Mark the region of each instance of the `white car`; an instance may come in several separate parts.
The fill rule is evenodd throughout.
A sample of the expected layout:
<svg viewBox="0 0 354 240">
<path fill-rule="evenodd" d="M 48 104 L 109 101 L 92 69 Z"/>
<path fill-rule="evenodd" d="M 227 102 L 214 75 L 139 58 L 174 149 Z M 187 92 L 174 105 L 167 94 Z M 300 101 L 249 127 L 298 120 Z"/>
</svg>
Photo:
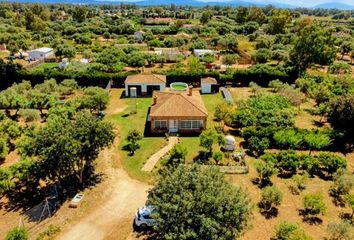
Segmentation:
<svg viewBox="0 0 354 240">
<path fill-rule="evenodd" d="M 153 215 L 155 211 L 155 207 L 150 205 L 146 206 L 139 208 L 135 216 L 134 224 L 138 227 L 146 228 L 147 227 L 151 227 L 155 225 L 156 221 L 152 216 Z"/>
</svg>

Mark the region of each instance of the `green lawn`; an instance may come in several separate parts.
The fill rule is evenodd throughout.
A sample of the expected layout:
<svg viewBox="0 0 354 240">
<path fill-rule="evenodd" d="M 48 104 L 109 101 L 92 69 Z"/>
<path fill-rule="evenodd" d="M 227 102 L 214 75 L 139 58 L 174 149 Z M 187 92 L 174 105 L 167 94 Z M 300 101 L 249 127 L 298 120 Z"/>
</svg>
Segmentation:
<svg viewBox="0 0 354 240">
<path fill-rule="evenodd" d="M 218 93 L 214 94 L 205 94 L 201 95 L 208 112 L 208 117 L 207 126 L 208 128 L 211 127 L 218 125 L 220 123 L 218 123 L 214 121 L 213 122 L 215 110 L 216 106 L 224 101 L 221 93 Z"/>
<path fill-rule="evenodd" d="M 166 140 L 161 137 L 149 137 L 143 138 L 140 142 L 140 149 L 136 151 L 135 156 L 129 156 L 127 152 L 122 150 L 122 147 L 127 143 L 125 140 L 130 130 L 136 129 L 143 133 L 145 126 L 148 109 L 151 103 L 151 98 L 144 98 L 132 99 L 128 98 L 123 100 L 128 106 L 126 110 L 122 113 L 113 116 L 113 119 L 117 121 L 119 125 L 119 134 L 121 138 L 120 145 L 119 143 L 120 154 L 122 158 L 122 162 L 124 167 L 131 176 L 139 180 L 144 181 L 152 181 L 153 174 L 148 173 L 141 171 L 142 166 L 147 160 L 150 156 L 156 152 L 166 144 Z M 136 114 L 131 112 L 137 110 Z"/>
<path fill-rule="evenodd" d="M 124 112 L 114 115 L 109 118 L 119 124 L 119 135 L 121 140 L 119 144 L 119 152 L 122 159 L 123 166 L 132 177 L 142 181 L 148 181 L 153 182 L 156 171 L 149 173 L 147 173 L 140 170 L 149 157 L 161 148 L 166 145 L 166 140 L 162 137 L 144 137 L 140 142 L 140 149 L 136 151 L 135 156 L 129 156 L 127 152 L 122 150 L 123 146 L 127 143 L 125 140 L 130 130 L 136 129 L 143 133 L 145 126 L 148 110 L 151 104 L 152 100 L 151 98 L 139 98 L 135 99 L 127 98 L 122 100 L 127 107 Z M 219 124 L 213 121 L 213 117 L 216 105 L 224 100 L 223 99 L 220 93 L 218 94 L 202 95 L 202 98 L 208 111 L 209 116 L 208 119 L 208 127 L 212 127 Z M 187 147 L 188 153 L 187 157 L 188 162 L 192 162 L 193 158 L 197 156 L 200 150 L 203 150 L 199 146 L 199 137 L 183 137 L 181 140 L 181 144 Z"/>
<path fill-rule="evenodd" d="M 206 107 L 208 111 L 208 116 L 207 127 L 210 128 L 215 126 L 219 126 L 219 123 L 213 120 L 214 116 L 215 108 L 218 104 L 223 102 L 224 101 L 222 96 L 220 92 L 216 94 L 206 94 L 202 95 L 202 98 Z M 186 158 L 188 162 L 192 162 L 194 158 L 198 155 L 199 151 L 204 150 L 204 149 L 199 146 L 199 137 L 182 137 L 181 140 L 181 144 L 187 148 L 188 153 Z"/>
<path fill-rule="evenodd" d="M 44 71 L 45 69 L 49 69 L 53 68 L 58 67 L 58 63 L 44 63 L 42 64 L 41 64 L 38 66 L 32 69 L 32 71 Z"/>
</svg>

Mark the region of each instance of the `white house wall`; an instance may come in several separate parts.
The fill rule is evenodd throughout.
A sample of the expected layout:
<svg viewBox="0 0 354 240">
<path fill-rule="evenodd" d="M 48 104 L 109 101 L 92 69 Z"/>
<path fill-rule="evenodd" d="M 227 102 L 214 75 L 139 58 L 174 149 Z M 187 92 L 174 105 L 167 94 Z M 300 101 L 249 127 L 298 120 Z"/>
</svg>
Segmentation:
<svg viewBox="0 0 354 240">
<path fill-rule="evenodd" d="M 147 86 L 160 86 L 160 91 L 164 91 L 166 87 L 165 84 L 150 84 L 134 83 L 128 83 L 130 84 L 125 84 L 125 94 L 128 98 L 129 94 L 129 86 L 141 86 L 141 89 L 142 93 L 147 93 Z"/>
</svg>

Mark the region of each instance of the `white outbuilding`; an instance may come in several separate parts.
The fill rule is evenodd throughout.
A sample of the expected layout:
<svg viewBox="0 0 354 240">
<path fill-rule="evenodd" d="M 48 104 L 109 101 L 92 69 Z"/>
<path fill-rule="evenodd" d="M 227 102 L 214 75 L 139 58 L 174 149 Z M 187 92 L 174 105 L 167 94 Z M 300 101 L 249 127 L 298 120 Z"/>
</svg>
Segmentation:
<svg viewBox="0 0 354 240">
<path fill-rule="evenodd" d="M 236 141 L 234 137 L 230 135 L 227 135 L 225 138 L 225 146 L 224 144 L 223 148 L 228 151 L 232 151 L 235 150 L 236 145 Z"/>
<path fill-rule="evenodd" d="M 208 49 L 194 49 L 193 53 L 196 57 L 201 58 L 205 55 L 208 54 L 214 55 L 216 53 L 212 50 Z"/>
<path fill-rule="evenodd" d="M 28 52 L 29 58 L 33 59 L 34 60 L 38 60 L 46 58 L 50 56 L 54 55 L 54 50 L 51 48 L 46 47 L 42 47 L 42 48 L 35 49 Z"/>
<path fill-rule="evenodd" d="M 154 74 L 138 74 L 136 75 L 130 75 L 126 78 L 125 83 L 125 96 L 128 97 L 132 95 L 136 96 L 147 95 L 151 96 L 154 90 L 155 91 L 164 91 L 166 87 L 166 76 L 162 75 Z"/>
<path fill-rule="evenodd" d="M 202 78 L 201 81 L 201 93 L 204 94 L 208 94 L 218 92 L 219 88 L 218 90 L 219 87 L 216 79 L 211 77 L 206 77 L 208 78 Z"/>
</svg>

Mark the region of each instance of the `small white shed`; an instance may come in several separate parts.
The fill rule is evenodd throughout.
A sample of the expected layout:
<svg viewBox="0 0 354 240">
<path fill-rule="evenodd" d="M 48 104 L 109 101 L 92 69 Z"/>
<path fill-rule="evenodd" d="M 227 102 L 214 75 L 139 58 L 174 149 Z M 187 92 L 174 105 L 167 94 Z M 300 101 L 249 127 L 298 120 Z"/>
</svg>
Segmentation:
<svg viewBox="0 0 354 240">
<path fill-rule="evenodd" d="M 46 58 L 53 55 L 54 54 L 54 50 L 51 48 L 46 47 L 42 47 L 42 48 L 35 49 L 28 52 L 29 57 L 32 59 L 37 60 Z"/>
<path fill-rule="evenodd" d="M 201 93 L 205 94 L 209 94 L 217 91 L 217 88 L 218 84 L 216 79 L 214 78 L 208 77 L 206 78 L 202 78 L 201 81 Z"/>
<path fill-rule="evenodd" d="M 193 53 L 196 57 L 200 58 L 207 54 L 211 54 L 213 55 L 216 53 L 212 50 L 208 49 L 194 49 Z"/>
<path fill-rule="evenodd" d="M 154 74 L 138 74 L 136 75 L 130 75 L 126 78 L 125 83 L 125 94 L 127 97 L 131 97 L 131 93 L 130 89 L 135 88 L 136 95 L 139 96 L 143 95 L 144 96 L 146 95 L 151 96 L 153 93 L 153 91 L 164 91 L 166 87 L 166 76 L 162 75 Z"/>
</svg>

